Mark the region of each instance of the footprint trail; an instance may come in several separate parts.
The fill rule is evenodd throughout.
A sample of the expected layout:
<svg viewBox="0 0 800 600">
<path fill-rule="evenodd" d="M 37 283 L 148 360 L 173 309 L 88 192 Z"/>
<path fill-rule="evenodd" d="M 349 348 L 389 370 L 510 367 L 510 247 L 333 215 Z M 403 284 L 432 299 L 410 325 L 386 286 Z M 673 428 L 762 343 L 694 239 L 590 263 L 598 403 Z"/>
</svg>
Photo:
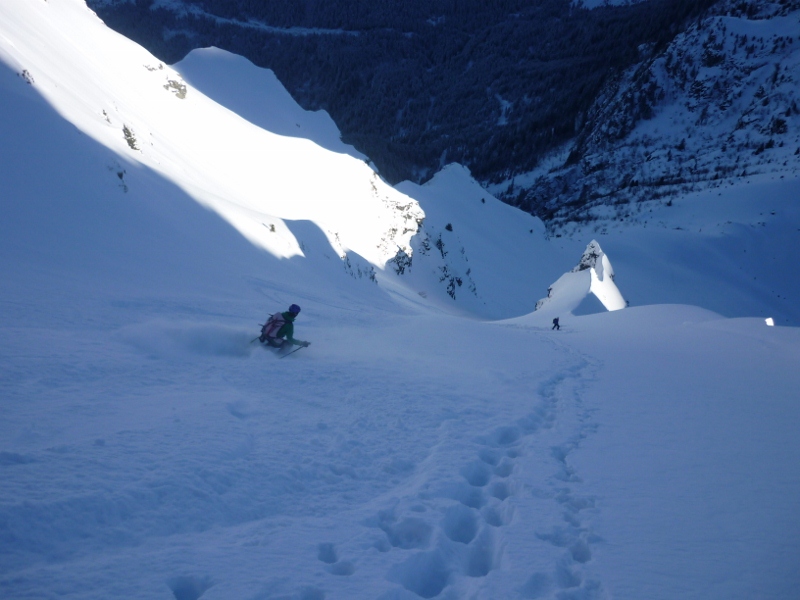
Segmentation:
<svg viewBox="0 0 800 600">
<path fill-rule="evenodd" d="M 417 598 L 544 598 L 597 600 L 607 597 L 602 586 L 590 572 L 595 546 L 603 540 L 592 530 L 592 516 L 597 511 L 595 499 L 581 493 L 581 479 L 570 458 L 597 426 L 583 403 L 581 392 L 592 379 L 598 366 L 581 356 L 567 352 L 567 365 L 550 377 L 534 385 L 533 410 L 466 440 L 455 441 L 446 434 L 440 452 L 459 452 L 461 466 L 449 475 L 423 476 L 403 492 L 387 498 L 388 504 L 366 520 L 374 550 L 385 557 L 386 579 L 394 585 L 380 600 L 413 600 Z M 319 558 L 333 575 L 340 574 L 333 568 L 341 563 L 332 543 L 319 545 Z M 443 466 L 455 462 L 432 455 L 428 461 Z M 533 555 L 533 568 L 520 567 Z"/>
</svg>

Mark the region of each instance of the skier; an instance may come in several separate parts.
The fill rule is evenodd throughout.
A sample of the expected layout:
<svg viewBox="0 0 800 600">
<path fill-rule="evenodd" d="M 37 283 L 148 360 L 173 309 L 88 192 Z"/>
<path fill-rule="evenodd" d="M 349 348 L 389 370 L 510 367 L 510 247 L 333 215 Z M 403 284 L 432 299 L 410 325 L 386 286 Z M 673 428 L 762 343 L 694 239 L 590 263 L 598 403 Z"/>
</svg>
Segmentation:
<svg viewBox="0 0 800 600">
<path fill-rule="evenodd" d="M 287 354 L 293 345 L 308 347 L 310 342 L 293 339 L 294 326 L 293 323 L 301 309 L 298 305 L 292 304 L 286 312 L 282 312 L 276 313 L 269 318 L 267 322 L 263 325 L 259 341 L 273 348 L 279 348 L 281 354 Z"/>
<path fill-rule="evenodd" d="M 560 330 L 559 317 L 557 317 L 553 319 L 553 325 L 552 329 L 555 330 Z"/>
</svg>

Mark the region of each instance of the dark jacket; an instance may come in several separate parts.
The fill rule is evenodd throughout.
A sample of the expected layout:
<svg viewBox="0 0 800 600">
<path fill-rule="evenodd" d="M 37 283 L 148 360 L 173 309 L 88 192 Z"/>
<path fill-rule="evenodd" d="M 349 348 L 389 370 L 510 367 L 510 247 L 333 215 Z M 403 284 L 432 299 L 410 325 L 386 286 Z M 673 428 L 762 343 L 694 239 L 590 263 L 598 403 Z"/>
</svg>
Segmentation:
<svg viewBox="0 0 800 600">
<path fill-rule="evenodd" d="M 289 311 L 281 313 L 285 321 L 284 325 L 278 330 L 275 337 L 279 339 L 285 339 L 294 345 L 302 345 L 306 343 L 293 338 L 294 327 L 293 322 L 297 316 Z"/>
</svg>

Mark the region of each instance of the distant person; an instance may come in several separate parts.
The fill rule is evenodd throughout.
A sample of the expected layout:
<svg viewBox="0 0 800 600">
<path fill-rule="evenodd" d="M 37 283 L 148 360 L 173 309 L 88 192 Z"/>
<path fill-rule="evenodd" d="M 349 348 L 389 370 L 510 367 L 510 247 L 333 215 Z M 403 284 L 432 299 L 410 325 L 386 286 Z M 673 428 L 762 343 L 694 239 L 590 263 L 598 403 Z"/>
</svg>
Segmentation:
<svg viewBox="0 0 800 600">
<path fill-rule="evenodd" d="M 553 319 L 553 325 L 552 330 L 560 330 L 559 317 L 557 317 Z"/>
<path fill-rule="evenodd" d="M 281 353 L 288 353 L 291 347 L 295 345 L 305 347 L 309 346 L 310 342 L 293 339 L 294 327 L 294 321 L 301 310 L 298 305 L 292 304 L 287 311 L 273 314 L 262 327 L 261 333 L 259 341 L 271 347 L 279 348 Z"/>
</svg>

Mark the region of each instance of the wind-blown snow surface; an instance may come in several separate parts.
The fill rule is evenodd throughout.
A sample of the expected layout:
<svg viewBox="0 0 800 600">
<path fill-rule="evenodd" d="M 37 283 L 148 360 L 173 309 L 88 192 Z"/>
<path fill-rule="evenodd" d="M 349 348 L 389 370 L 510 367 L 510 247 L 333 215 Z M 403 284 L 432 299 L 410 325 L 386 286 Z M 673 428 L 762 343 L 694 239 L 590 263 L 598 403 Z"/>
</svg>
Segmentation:
<svg viewBox="0 0 800 600">
<path fill-rule="evenodd" d="M 445 302 L 428 303 L 416 287 L 431 280 L 396 277 L 379 286 L 346 273 L 321 228 L 310 222 L 290 223 L 308 253 L 282 259 L 256 246 L 150 164 L 125 161 L 126 146 L 110 149 L 72 125 L 43 100 L 36 71 L 27 85 L 19 66 L 0 68 L 0 192 L 3 196 L 0 232 L 0 596 L 10 598 L 284 599 L 553 598 L 790 598 L 800 583 L 797 570 L 800 482 L 798 329 L 766 326 L 762 318 L 728 319 L 696 307 L 656 305 L 563 319 L 561 332 L 551 332 L 545 314 L 491 322 L 447 314 Z M 493 251 L 475 232 L 502 219 L 489 196 L 448 219 L 446 198 L 431 207 L 431 226 L 464 259 L 454 241 Z M 266 314 L 291 303 L 303 305 L 296 333 L 313 344 L 282 361 L 250 342 Z M 40 32 L 29 11 L 58 10 L 67 24 L 84 13 L 78 2 L 0 4 L 4 61 L 8 58 L 9 23 Z M 650 228 L 639 237 L 602 240 L 627 295 L 647 266 L 629 248 L 652 235 Z M 586 241 L 551 240 L 553 261 L 530 305 L 577 259 Z M 508 262 L 504 277 L 525 272 L 500 238 L 495 245 Z M 652 279 L 637 288 L 655 296 L 678 293 Z M 662 265 L 679 270 L 696 258 L 669 263 L 665 254 Z M 765 277 L 791 277 L 764 264 Z M 524 294 L 524 283 L 496 283 Z M 67 43 L 60 58 L 75 65 Z M 691 211 L 688 201 L 665 210 Z M 443 180 L 464 180 L 451 168 Z M 461 309 L 480 311 L 478 300 Z M 76 81 L 75 98 L 87 94 Z"/>
</svg>

